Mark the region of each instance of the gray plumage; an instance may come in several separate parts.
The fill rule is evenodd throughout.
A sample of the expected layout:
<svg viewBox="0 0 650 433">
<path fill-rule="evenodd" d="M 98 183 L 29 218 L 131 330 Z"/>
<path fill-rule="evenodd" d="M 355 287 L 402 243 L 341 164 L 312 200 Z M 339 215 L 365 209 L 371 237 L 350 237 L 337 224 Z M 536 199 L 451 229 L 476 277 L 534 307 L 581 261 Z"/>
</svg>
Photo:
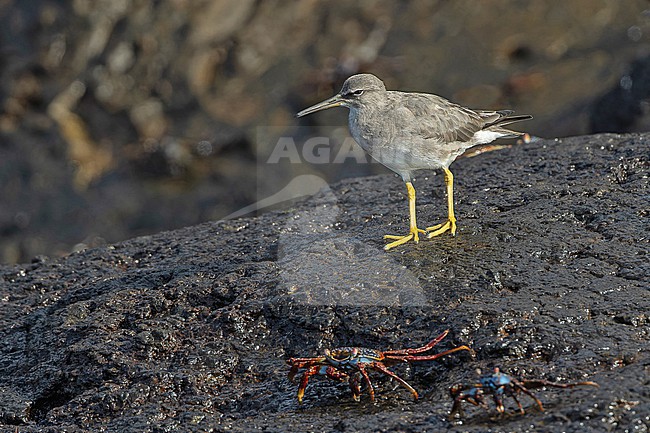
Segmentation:
<svg viewBox="0 0 650 433">
<path fill-rule="evenodd" d="M 502 126 L 533 117 L 526 115 L 512 116 L 513 111 L 475 111 L 453 103 L 442 97 L 431 94 L 388 91 L 381 80 L 372 74 L 358 74 L 347 79 L 339 93 L 333 97 L 298 113 L 298 117 L 335 106 L 349 107 L 349 126 L 351 134 L 361 147 L 375 159 L 393 171 L 401 175 L 405 182 L 410 180 L 413 171 L 420 169 L 448 168 L 453 161 L 470 147 L 491 142 L 498 138 L 513 138 L 524 134 L 506 129 Z"/>
<path fill-rule="evenodd" d="M 298 117 L 336 106 L 349 107 L 349 126 L 351 134 L 361 147 L 380 163 L 402 176 L 407 188 L 410 220 L 409 233 L 405 235 L 385 235 L 384 238 L 392 241 L 383 247 L 386 251 L 410 241 L 418 243 L 420 235 L 425 233 L 430 238 L 449 232 L 455 236 L 456 228 L 453 194 L 453 176 L 448 166 L 460 155 L 473 146 L 489 143 L 499 138 L 513 138 L 524 134 L 504 128 L 504 126 L 518 121 L 530 119 L 528 115 L 513 116 L 510 110 L 492 111 L 474 111 L 451 102 L 439 96 L 431 94 L 387 91 L 382 81 L 370 74 L 359 74 L 348 78 L 338 94 L 327 100 L 299 112 Z M 447 195 L 447 221 L 422 229 L 418 228 L 416 218 L 416 192 L 410 179 L 414 170 L 443 168 Z"/>
</svg>

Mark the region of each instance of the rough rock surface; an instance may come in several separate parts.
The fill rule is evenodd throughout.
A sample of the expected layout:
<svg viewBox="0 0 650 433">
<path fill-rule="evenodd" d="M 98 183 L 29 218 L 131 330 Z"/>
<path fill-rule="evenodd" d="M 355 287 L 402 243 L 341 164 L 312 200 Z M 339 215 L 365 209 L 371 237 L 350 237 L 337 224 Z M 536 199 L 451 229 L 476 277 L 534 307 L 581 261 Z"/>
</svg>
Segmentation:
<svg viewBox="0 0 650 433">
<path fill-rule="evenodd" d="M 344 79 L 357 72 L 371 72 L 383 78 L 389 88 L 437 93 L 473 108 L 510 108 L 536 117 L 524 127 L 532 134 L 550 137 L 603 132 L 647 131 L 647 114 L 646 75 L 629 72 L 629 64 L 650 54 L 650 11 L 646 0 L 608 1 L 578 0 L 549 2 L 456 0 L 452 1 L 331 1 L 173 0 L 149 1 L 79 0 L 3 0 L 0 8 L 0 263 L 21 263 L 36 255 L 63 255 L 76 250 L 218 219 L 270 194 L 260 193 L 261 185 L 275 194 L 303 169 L 332 183 L 351 174 L 339 165 L 292 164 L 253 176 L 279 137 L 333 136 L 327 125 L 343 126 L 347 115 L 342 108 L 303 119 L 297 129 L 294 113 L 338 91 Z M 357 175 L 382 174 L 365 164 Z"/>
<path fill-rule="evenodd" d="M 459 161 L 454 165 L 459 235 L 420 241 L 386 254 L 382 234 L 403 232 L 407 226 L 405 189 L 397 177 L 381 176 L 344 181 L 288 211 L 228 222 L 208 223 L 76 253 L 61 259 L 37 259 L 31 264 L 0 268 L 0 430 L 9 432 L 188 431 L 484 431 L 647 432 L 650 427 L 650 220 L 650 134 L 588 136 L 532 143 Z M 353 402 L 346 385 L 314 378 L 300 407 L 295 400 L 296 385 L 287 382 L 285 357 L 314 356 L 329 346 L 356 345 L 380 348 L 415 347 L 448 327 L 452 331 L 440 349 L 468 343 L 476 352 L 475 360 L 463 353 L 398 371 L 422 394 L 417 403 L 401 388 L 377 375 L 378 402 Z M 515 414 L 510 400 L 505 418 L 471 407 L 462 421 L 448 422 L 446 416 L 451 406 L 447 391 L 451 383 L 475 381 L 477 368 L 488 370 L 496 365 L 517 376 L 565 381 L 594 380 L 601 388 L 538 391 L 547 411 L 543 413 L 525 398 L 526 415 Z M 418 213 L 421 223 L 435 223 L 445 215 L 442 176 L 418 177 Z"/>
</svg>

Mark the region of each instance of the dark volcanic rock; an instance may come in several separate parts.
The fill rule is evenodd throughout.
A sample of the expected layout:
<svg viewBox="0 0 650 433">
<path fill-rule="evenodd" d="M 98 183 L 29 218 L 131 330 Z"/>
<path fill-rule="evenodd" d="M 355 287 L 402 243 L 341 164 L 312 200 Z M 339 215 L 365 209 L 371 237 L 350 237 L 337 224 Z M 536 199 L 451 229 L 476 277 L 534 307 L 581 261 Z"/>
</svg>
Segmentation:
<svg viewBox="0 0 650 433">
<path fill-rule="evenodd" d="M 460 161 L 454 165 L 459 233 L 455 238 L 444 236 L 384 253 L 382 235 L 387 232 L 403 233 L 407 225 L 404 186 L 394 176 L 349 179 L 288 211 L 235 221 L 205 224 L 76 253 L 59 260 L 38 259 L 29 265 L 1 268 L 0 425 L 5 432 L 161 431 L 564 431 L 568 432 L 647 431 L 650 426 L 650 264 L 649 135 L 602 135 L 533 143 Z M 328 347 L 353 344 L 381 348 L 416 347 L 447 327 L 452 331 L 440 349 L 468 343 L 478 354 L 474 360 L 464 353 L 398 370 L 420 391 L 421 399 L 414 403 L 406 391 L 377 376 L 378 401 L 354 403 L 345 384 L 313 379 L 301 408 L 294 399 L 297 385 L 287 382 L 285 357 L 316 355 Z M 451 404 L 447 391 L 451 383 L 475 381 L 477 368 L 487 370 L 495 366 L 518 376 L 565 381 L 594 380 L 601 388 L 538 391 L 547 411 L 543 414 L 524 398 L 527 415 L 514 414 L 512 400 L 503 418 L 469 407 L 463 423 L 445 420 Z M 417 179 L 419 217 L 422 224 L 438 222 L 444 215 L 444 191 L 441 175 Z"/>
<path fill-rule="evenodd" d="M 296 121 L 294 113 L 337 92 L 345 79 L 358 72 L 371 72 L 382 78 L 390 89 L 436 93 L 468 107 L 480 109 L 512 109 L 535 116 L 521 128 L 534 135 L 550 137 L 586 134 L 593 131 L 628 132 L 648 130 L 647 74 L 631 74 L 627 65 L 650 54 L 650 11 L 647 0 L 607 1 L 584 0 L 533 2 L 518 0 L 478 1 L 330 1 L 277 2 L 245 0 L 146 1 L 76 0 L 3 0 L 0 5 L 0 263 L 22 263 L 37 255 L 62 256 L 74 251 L 218 219 L 285 188 L 297 175 L 312 174 L 332 183 L 351 176 L 381 174 L 373 164 L 357 165 L 354 173 L 339 164 L 288 164 L 283 170 L 263 164 L 282 138 L 295 139 L 300 146 L 311 137 L 331 137 L 334 149 L 347 134 L 345 109 L 333 110 Z M 633 87 L 608 97 L 593 110 L 592 102 L 620 83 Z"/>
</svg>

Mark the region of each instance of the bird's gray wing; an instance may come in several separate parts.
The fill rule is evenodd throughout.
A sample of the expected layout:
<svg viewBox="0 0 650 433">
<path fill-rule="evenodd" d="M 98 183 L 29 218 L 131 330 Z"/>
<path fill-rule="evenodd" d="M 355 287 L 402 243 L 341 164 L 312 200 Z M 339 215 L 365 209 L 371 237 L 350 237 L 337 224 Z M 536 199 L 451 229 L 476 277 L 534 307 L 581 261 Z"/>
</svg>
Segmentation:
<svg viewBox="0 0 650 433">
<path fill-rule="evenodd" d="M 476 112 L 465 108 L 436 95 L 411 93 L 403 93 L 401 107 L 396 107 L 398 112 L 402 111 L 401 116 L 413 118 L 408 127 L 417 129 L 417 133 L 424 139 L 433 139 L 444 142 L 469 142 L 477 131 L 483 130 L 486 120 Z"/>
</svg>

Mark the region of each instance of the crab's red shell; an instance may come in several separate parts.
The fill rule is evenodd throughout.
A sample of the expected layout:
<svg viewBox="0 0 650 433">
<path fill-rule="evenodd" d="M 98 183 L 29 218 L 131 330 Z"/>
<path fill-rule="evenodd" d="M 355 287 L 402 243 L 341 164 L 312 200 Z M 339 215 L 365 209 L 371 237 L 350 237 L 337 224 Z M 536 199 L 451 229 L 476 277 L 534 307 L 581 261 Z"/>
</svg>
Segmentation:
<svg viewBox="0 0 650 433">
<path fill-rule="evenodd" d="M 314 375 L 323 375 L 333 380 L 348 382 L 355 400 L 359 400 L 361 393 L 361 385 L 364 384 L 372 400 L 374 400 L 374 389 L 368 374 L 368 370 L 378 371 L 389 376 L 408 389 L 417 401 L 418 395 L 417 391 L 395 373 L 388 369 L 389 366 L 404 362 L 430 361 L 457 351 L 466 350 L 472 352 L 468 346 L 460 346 L 434 355 L 418 355 L 430 350 L 449 334 L 447 330 L 426 345 L 418 348 L 383 351 L 361 347 L 341 347 L 325 351 L 323 356 L 308 358 L 291 358 L 286 361 L 291 367 L 288 378 L 292 381 L 300 369 L 305 369 L 301 377 L 297 395 L 298 401 L 302 402 L 303 396 L 310 377 Z"/>
</svg>

